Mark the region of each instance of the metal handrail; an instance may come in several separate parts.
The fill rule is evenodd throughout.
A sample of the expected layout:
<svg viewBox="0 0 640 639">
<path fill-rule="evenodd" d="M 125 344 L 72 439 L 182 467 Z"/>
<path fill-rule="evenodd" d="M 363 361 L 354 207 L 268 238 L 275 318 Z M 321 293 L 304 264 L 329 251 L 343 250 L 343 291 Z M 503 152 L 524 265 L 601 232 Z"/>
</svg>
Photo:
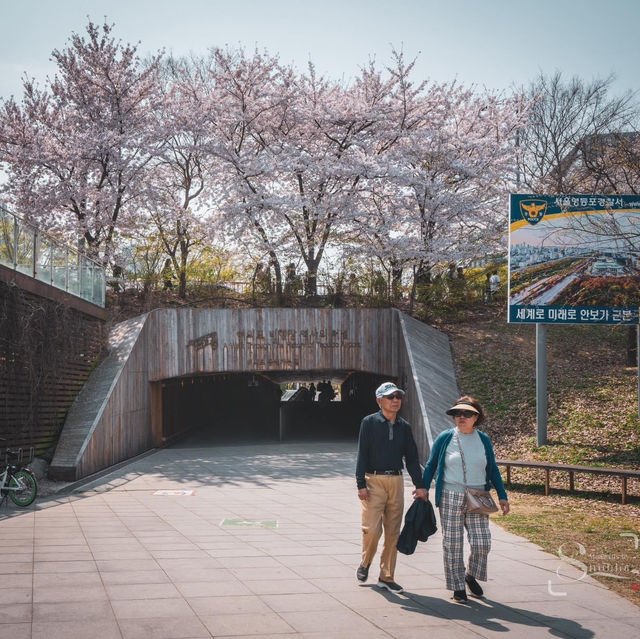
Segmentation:
<svg viewBox="0 0 640 639">
<path fill-rule="evenodd" d="M 0 205 L 0 264 L 30 276 L 104 308 L 105 304 L 105 267 L 85 254 L 60 242 L 47 232 L 40 230 Z"/>
</svg>

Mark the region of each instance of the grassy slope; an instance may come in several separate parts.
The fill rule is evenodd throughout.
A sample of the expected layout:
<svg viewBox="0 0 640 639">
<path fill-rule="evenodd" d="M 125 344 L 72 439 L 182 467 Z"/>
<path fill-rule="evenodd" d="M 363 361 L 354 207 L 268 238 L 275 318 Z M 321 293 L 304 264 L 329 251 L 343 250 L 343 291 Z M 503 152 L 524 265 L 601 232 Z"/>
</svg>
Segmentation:
<svg viewBox="0 0 640 639">
<path fill-rule="evenodd" d="M 478 397 L 488 408 L 489 420 L 486 429 L 492 436 L 498 457 L 504 458 L 614 467 L 640 468 L 640 424 L 638 420 L 638 372 L 624 365 L 627 334 L 625 328 L 602 326 L 553 326 L 548 329 L 548 378 L 549 402 L 548 445 L 537 448 L 536 442 L 535 387 L 535 330 L 533 326 L 507 324 L 503 313 L 496 307 L 470 315 L 462 322 L 440 326 L 450 335 L 461 391 Z M 640 606 L 640 571 L 640 551 L 634 547 L 633 539 L 620 533 L 640 534 L 640 482 L 629 482 L 632 504 L 619 505 L 620 479 L 576 475 L 576 489 L 589 492 L 570 494 L 562 489 L 568 487 L 567 473 L 552 475 L 552 487 L 558 488 L 547 498 L 542 491 L 543 474 L 538 471 L 512 470 L 512 479 L 516 484 L 511 488 L 512 514 L 505 518 L 495 516 L 496 523 L 531 540 L 554 554 L 568 543 L 577 551 L 581 543 L 587 553 L 578 558 L 589 565 L 589 572 L 614 572 L 629 579 L 596 578 Z"/>
</svg>

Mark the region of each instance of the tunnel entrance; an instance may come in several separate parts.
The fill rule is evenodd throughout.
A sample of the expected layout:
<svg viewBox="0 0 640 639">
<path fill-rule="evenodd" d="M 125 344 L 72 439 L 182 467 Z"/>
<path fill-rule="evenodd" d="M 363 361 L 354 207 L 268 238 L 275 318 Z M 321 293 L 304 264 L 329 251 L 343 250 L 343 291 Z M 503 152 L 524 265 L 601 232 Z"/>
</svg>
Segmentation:
<svg viewBox="0 0 640 639">
<path fill-rule="evenodd" d="M 269 371 L 269 373 L 229 373 L 170 379 L 161 382 L 162 438 L 165 443 L 170 443 L 186 435 L 211 443 L 238 443 L 246 441 L 273 441 L 357 439 L 361 418 L 379 409 L 374 398 L 375 387 L 388 378 L 377 375 L 352 371 Z M 308 392 L 283 392 L 284 385 L 296 382 L 308 388 L 311 383 L 315 385 L 328 380 L 340 390 L 335 398 L 329 402 L 318 392 L 313 399 Z"/>
<path fill-rule="evenodd" d="M 447 336 L 393 308 L 273 308 L 227 309 L 182 308 L 156 310 L 113 326 L 109 334 L 108 355 L 92 373 L 68 412 L 49 470 L 49 477 L 77 480 L 170 441 L 189 430 L 197 429 L 220 439 L 272 440 L 312 437 L 354 436 L 362 416 L 375 410 L 374 389 L 382 380 L 393 380 L 407 391 L 401 414 L 410 424 L 421 458 L 426 458 L 435 437 L 448 425 L 442 415 L 459 394 Z M 283 407 L 279 399 L 282 382 L 306 379 L 308 383 L 329 378 L 340 387 L 341 402 L 324 413 L 317 408 Z"/>
</svg>

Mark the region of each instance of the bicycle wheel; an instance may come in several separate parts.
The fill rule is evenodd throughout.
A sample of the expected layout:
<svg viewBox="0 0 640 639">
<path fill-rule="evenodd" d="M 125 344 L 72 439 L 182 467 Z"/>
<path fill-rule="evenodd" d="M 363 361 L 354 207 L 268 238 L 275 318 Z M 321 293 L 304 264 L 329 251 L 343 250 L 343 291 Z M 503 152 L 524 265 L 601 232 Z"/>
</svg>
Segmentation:
<svg viewBox="0 0 640 639">
<path fill-rule="evenodd" d="M 11 477 L 9 484 L 9 495 L 12 501 L 17 505 L 23 507 L 29 506 L 35 500 L 37 493 L 37 484 L 35 478 L 28 472 L 24 470 L 17 470 Z M 11 490 L 17 486 L 18 490 Z"/>
</svg>

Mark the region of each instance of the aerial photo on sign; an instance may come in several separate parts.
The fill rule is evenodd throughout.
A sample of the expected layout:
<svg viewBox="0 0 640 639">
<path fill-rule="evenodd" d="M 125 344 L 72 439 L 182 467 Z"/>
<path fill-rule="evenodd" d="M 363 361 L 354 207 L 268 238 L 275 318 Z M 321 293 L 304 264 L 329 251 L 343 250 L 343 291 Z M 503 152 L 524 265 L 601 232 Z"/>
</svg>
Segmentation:
<svg viewBox="0 0 640 639">
<path fill-rule="evenodd" d="M 510 201 L 509 257 L 509 322 L 616 324 L 637 324 L 640 299 L 640 195 L 566 195 L 560 196 L 511 194 Z"/>
</svg>

